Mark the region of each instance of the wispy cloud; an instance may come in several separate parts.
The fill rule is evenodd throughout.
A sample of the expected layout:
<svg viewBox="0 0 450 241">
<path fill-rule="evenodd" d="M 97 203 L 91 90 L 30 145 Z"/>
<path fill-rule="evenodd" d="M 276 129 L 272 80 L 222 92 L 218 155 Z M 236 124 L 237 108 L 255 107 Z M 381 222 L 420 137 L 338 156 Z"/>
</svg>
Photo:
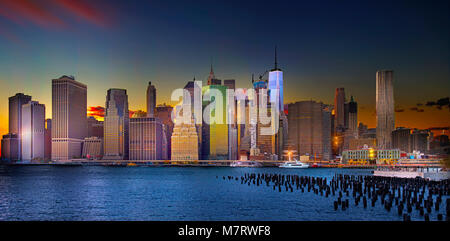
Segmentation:
<svg viewBox="0 0 450 241">
<path fill-rule="evenodd" d="M 95 118 L 99 119 L 104 118 L 105 112 L 105 108 L 101 106 L 90 106 L 92 107 L 88 107 L 87 114 L 89 116 L 95 117 Z"/>
<path fill-rule="evenodd" d="M 66 27 L 66 24 L 62 20 L 62 19 L 55 14 L 51 12 L 47 5 L 43 3 L 38 1 L 28 0 L 0 0 L 0 4 L 2 9 L 4 9 L 0 13 L 4 17 L 15 23 L 23 25 L 25 20 L 34 24 L 41 27 L 48 28 L 59 28 Z"/>
<path fill-rule="evenodd" d="M 23 45 L 24 43 L 22 39 L 21 39 L 15 34 L 11 31 L 9 30 L 5 27 L 0 24 L 0 36 L 1 36 L 9 41 L 18 45 Z"/>
<path fill-rule="evenodd" d="M 107 18 L 105 14 L 97 9 L 92 5 L 88 4 L 87 1 L 79 0 L 53 0 L 54 3 L 62 8 L 68 12 L 76 16 L 80 19 L 85 20 L 98 26 L 103 27 L 107 27 L 111 24 L 110 19 Z"/>
<path fill-rule="evenodd" d="M 420 112 L 424 112 L 424 109 L 421 109 L 417 107 L 411 107 L 410 110 L 413 111 Z"/>
<path fill-rule="evenodd" d="M 49 30 L 63 30 L 71 28 L 70 15 L 79 20 L 84 21 L 98 27 L 110 27 L 112 24 L 111 18 L 107 16 L 105 9 L 108 4 L 107 2 L 97 1 L 75 0 L 0 0 L 0 22 L 5 18 L 4 22 L 18 26 L 25 27 L 29 25 Z M 11 30 L 7 32 L 6 27 L 0 28 L 0 36 L 14 43 L 19 43 L 20 39 L 17 34 Z M 10 29 L 15 29 L 11 27 Z"/>
<path fill-rule="evenodd" d="M 436 101 L 428 101 L 426 104 L 426 106 L 430 107 L 434 107 L 433 106 L 441 110 L 442 108 L 447 107 L 450 111 L 450 97 L 444 97 L 446 98 L 441 98 Z"/>
<path fill-rule="evenodd" d="M 87 110 L 87 116 L 91 116 L 101 120 L 105 117 L 105 108 L 101 106 L 89 106 Z M 135 110 L 129 110 L 129 117 L 131 118 L 135 114 L 139 117 L 145 116 L 146 114 L 146 112 L 141 110 L 133 111 Z"/>
</svg>

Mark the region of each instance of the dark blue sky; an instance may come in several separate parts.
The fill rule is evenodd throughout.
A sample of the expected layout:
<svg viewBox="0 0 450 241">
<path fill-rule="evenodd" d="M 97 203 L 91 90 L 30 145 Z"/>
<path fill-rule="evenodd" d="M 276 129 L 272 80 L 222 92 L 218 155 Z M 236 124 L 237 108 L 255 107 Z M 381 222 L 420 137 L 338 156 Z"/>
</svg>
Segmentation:
<svg viewBox="0 0 450 241">
<path fill-rule="evenodd" d="M 236 78 L 238 87 L 250 87 L 251 74 L 259 75 L 273 66 L 273 49 L 277 44 L 279 64 L 284 71 L 285 81 L 285 101 L 312 99 L 332 103 L 335 87 L 345 87 L 348 98 L 353 94 L 360 105 L 360 121 L 374 125 L 375 81 L 375 71 L 381 69 L 393 69 L 395 73 L 395 94 L 397 108 L 407 110 L 397 114 L 398 125 L 414 125 L 411 116 L 424 120 L 423 127 L 437 125 L 448 125 L 450 121 L 448 108 L 440 111 L 431 108 L 419 113 L 408 110 L 418 104 L 448 96 L 450 92 L 449 55 L 450 32 L 449 1 L 183 1 L 82 1 L 77 5 L 69 4 L 67 0 L 17 0 L 21 4 L 11 5 L 9 0 L 0 0 L 0 53 L 0 81 L 5 87 L 0 92 L 2 99 L 0 103 L 0 125 L 6 117 L 6 98 L 20 91 L 28 94 L 47 105 L 47 116 L 51 116 L 51 105 L 50 80 L 65 74 L 75 75 L 76 79 L 88 85 L 88 106 L 104 105 L 106 90 L 113 87 L 126 88 L 129 93 L 130 109 L 144 109 L 145 88 L 148 81 L 155 83 L 158 90 L 158 102 L 168 102 L 172 89 L 184 86 L 185 82 L 193 78 L 205 80 L 209 72 L 209 66 L 212 58 L 217 78 L 223 79 Z M 34 12 L 25 11 L 29 1 L 35 4 Z M 8 12 L 19 17 L 14 19 Z"/>
</svg>

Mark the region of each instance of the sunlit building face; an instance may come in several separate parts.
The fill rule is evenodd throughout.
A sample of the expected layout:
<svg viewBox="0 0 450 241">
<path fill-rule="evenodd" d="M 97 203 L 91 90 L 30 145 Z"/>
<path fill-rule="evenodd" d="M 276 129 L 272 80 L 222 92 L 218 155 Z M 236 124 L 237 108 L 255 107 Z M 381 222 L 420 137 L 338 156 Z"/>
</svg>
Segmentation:
<svg viewBox="0 0 450 241">
<path fill-rule="evenodd" d="M 275 103 L 278 101 L 278 104 L 280 112 L 284 111 L 283 87 L 283 72 L 280 70 L 274 70 L 269 73 L 269 86 L 270 98 L 270 102 Z"/>
<path fill-rule="evenodd" d="M 203 146 L 202 150 L 204 159 L 228 159 L 228 126 L 226 123 L 226 111 L 227 109 L 225 105 L 226 103 L 226 86 L 212 85 L 202 87 L 202 93 L 204 97 L 215 92 L 210 90 L 218 90 L 222 95 L 222 101 L 217 99 L 213 96 L 211 97 L 211 101 L 203 100 L 203 111 L 208 106 L 210 106 L 210 112 L 205 114 L 209 115 L 209 118 L 212 119 L 220 116 L 218 111 L 222 111 L 222 120 L 221 124 L 214 122 L 208 125 L 204 123 L 203 128 L 202 134 L 204 135 L 202 146 Z M 211 102 L 215 102 L 215 106 L 211 106 Z M 222 107 L 218 106 L 223 103 Z"/>
</svg>

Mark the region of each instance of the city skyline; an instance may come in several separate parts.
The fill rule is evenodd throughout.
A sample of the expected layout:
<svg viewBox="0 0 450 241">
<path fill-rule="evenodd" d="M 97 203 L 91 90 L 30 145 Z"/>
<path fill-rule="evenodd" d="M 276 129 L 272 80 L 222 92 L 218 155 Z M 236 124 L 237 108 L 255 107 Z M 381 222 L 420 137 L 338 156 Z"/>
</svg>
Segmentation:
<svg viewBox="0 0 450 241">
<path fill-rule="evenodd" d="M 285 104 L 311 99 L 329 104 L 333 103 L 335 88 L 345 87 L 347 96 L 353 96 L 358 103 L 358 121 L 375 128 L 375 72 L 382 69 L 393 69 L 396 74 L 394 85 L 395 92 L 396 126 L 422 129 L 450 125 L 450 119 L 447 96 L 450 90 L 448 64 L 448 31 L 438 31 L 448 28 L 449 24 L 442 11 L 442 3 L 424 6 L 418 3 L 390 3 L 383 13 L 391 25 L 376 13 L 380 6 L 367 3 L 330 3 L 325 7 L 310 3 L 290 5 L 288 9 L 281 4 L 274 6 L 274 13 L 280 20 L 257 18 L 249 20 L 241 17 L 242 9 L 232 10 L 232 4 L 223 4 L 220 11 L 200 2 L 194 4 L 178 3 L 173 9 L 170 4 L 157 2 L 152 5 L 125 4 L 117 1 L 88 3 L 80 0 L 77 7 L 63 5 L 64 1 L 55 1 L 56 5 L 45 3 L 36 6 L 54 19 L 36 16 L 25 11 L 20 1 L 1 1 L 0 3 L 23 19 L 20 21 L 4 12 L 0 11 L 0 51 L 5 54 L 0 55 L 0 81 L 4 87 L 0 91 L 4 101 L 0 101 L 0 133 L 6 134 L 8 127 L 8 114 L 7 98 L 18 93 L 23 93 L 46 105 L 46 118 L 51 118 L 51 79 L 58 78 L 63 75 L 74 75 L 76 80 L 88 85 L 88 107 L 103 107 L 107 88 L 124 88 L 129 94 L 130 110 L 146 110 L 144 89 L 150 80 L 158 90 L 157 104 L 170 103 L 168 97 L 173 89 L 183 87 L 193 76 L 206 82 L 211 62 L 217 79 L 236 79 L 236 88 L 251 87 L 251 74 L 256 76 L 273 67 L 273 47 L 278 45 L 278 63 L 284 74 Z M 256 10 L 248 12 L 251 18 L 258 10 L 265 11 L 266 4 L 254 5 L 243 3 L 247 7 Z M 146 17 L 145 13 L 150 10 L 170 11 L 169 15 L 157 14 L 153 17 Z M 346 17 L 341 14 L 330 9 L 344 9 L 350 6 L 352 10 L 350 16 Z M 213 10 L 218 19 L 213 25 L 210 20 L 209 10 Z M 185 7 L 199 13 L 196 17 L 186 13 Z M 233 11 L 238 17 L 232 20 L 226 14 Z M 352 17 L 359 17 L 362 23 L 351 23 Z M 255 42 L 258 35 L 263 34 L 268 38 Z M 127 18 L 130 12 L 135 12 L 138 18 Z M 301 18 L 294 12 L 299 10 L 304 14 Z M 209 41 L 204 40 L 208 35 L 214 35 Z M 237 29 L 238 23 L 243 25 L 243 30 Z M 79 9 L 89 9 L 88 14 Z M 291 16 L 291 21 L 286 21 L 286 16 Z M 270 34 L 275 28 L 278 34 Z M 186 20 L 185 24 L 180 23 L 180 19 Z M 69 16 L 63 19 L 60 14 Z M 177 21 L 169 20 L 175 16 Z M 434 104 L 440 100 L 442 105 Z"/>
<path fill-rule="evenodd" d="M 112 222 L 120 224 L 139 222 L 150 226 L 146 233 L 175 239 L 280 239 L 281 235 L 297 236 L 304 224 L 312 222 L 369 221 L 420 221 L 450 221 L 450 0 L 324 0 L 320 1 L 256 0 L 0 0 L 0 222 L 32 222 L 27 225 L 39 228 L 36 221 L 67 222 L 71 228 L 78 221 Z M 326 231 L 335 236 L 345 229 L 331 224 L 336 230 Z"/>
</svg>

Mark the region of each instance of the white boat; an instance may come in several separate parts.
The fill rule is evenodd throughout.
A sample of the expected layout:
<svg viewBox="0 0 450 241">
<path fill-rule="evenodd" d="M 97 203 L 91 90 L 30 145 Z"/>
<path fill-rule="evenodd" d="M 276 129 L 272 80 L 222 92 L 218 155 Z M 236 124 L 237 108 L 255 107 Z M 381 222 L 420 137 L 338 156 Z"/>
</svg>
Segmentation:
<svg viewBox="0 0 450 241">
<path fill-rule="evenodd" d="M 308 168 L 309 166 L 309 165 L 296 160 L 294 161 L 287 161 L 283 163 L 278 167 L 282 168 Z"/>
</svg>

